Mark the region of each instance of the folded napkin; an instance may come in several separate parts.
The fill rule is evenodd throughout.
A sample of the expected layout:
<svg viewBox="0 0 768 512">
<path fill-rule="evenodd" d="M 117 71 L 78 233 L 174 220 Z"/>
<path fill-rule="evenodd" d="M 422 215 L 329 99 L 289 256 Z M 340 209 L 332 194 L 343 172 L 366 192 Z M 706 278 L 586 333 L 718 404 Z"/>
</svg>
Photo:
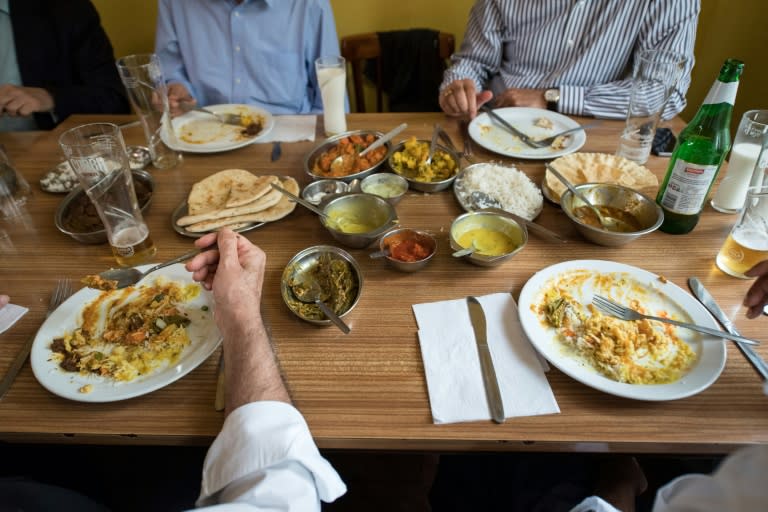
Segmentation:
<svg viewBox="0 0 768 512">
<path fill-rule="evenodd" d="M 413 305 L 419 331 L 419 339 L 423 358 L 433 420 L 437 424 L 491 419 L 491 415 L 487 402 L 476 343 L 465 298 L 455 300 Z M 483 307 L 487 324 L 488 343 L 500 389 L 506 417 L 526 416 L 559 413 L 559 409 L 536 352 L 522 330 L 515 301 L 509 293 L 497 293 L 477 298 Z"/>
<path fill-rule="evenodd" d="M 317 115 L 276 115 L 274 118 L 275 123 L 271 131 L 261 142 L 273 142 L 277 141 L 282 142 L 315 141 Z"/>
<path fill-rule="evenodd" d="M 28 308 L 12 304 L 7 304 L 0 308 L 0 335 L 11 327 L 22 317 L 28 312 Z"/>
</svg>

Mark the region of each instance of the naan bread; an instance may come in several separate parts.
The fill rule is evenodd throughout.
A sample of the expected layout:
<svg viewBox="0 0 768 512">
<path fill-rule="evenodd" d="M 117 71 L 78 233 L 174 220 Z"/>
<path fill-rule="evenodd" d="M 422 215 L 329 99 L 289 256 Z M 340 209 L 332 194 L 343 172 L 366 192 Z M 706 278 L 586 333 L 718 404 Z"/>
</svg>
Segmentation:
<svg viewBox="0 0 768 512">
<path fill-rule="evenodd" d="M 267 193 L 256 200 L 245 205 L 232 208 L 222 208 L 195 215 L 188 215 L 180 218 L 176 221 L 178 226 L 188 226 L 200 222 L 226 218 L 230 218 L 260 212 L 277 204 L 284 196 L 276 190 L 272 190 Z"/>
<path fill-rule="evenodd" d="M 550 164 L 574 185 L 591 182 L 617 184 L 628 187 L 650 196 L 654 197 L 658 189 L 658 178 L 647 168 L 620 156 L 600 153 L 573 153 L 553 160 Z M 543 185 L 553 201 L 559 202 L 561 194 L 567 189 L 552 173 L 546 172 Z"/>
<path fill-rule="evenodd" d="M 250 203 L 265 194 L 270 190 L 268 177 L 262 176 L 257 176 L 250 172 L 242 169 L 228 169 L 216 173 L 194 184 L 188 198 L 188 211 L 189 215 L 195 215 L 234 206 L 245 204 L 245 199 L 250 198 Z M 233 189 L 237 190 L 234 197 L 231 196 Z M 230 201 L 237 203 L 229 205 Z"/>
<path fill-rule="evenodd" d="M 279 201 L 274 205 L 262 211 L 254 213 L 219 219 L 204 221 L 192 224 L 186 227 L 187 231 L 194 232 L 204 232 L 219 229 L 225 226 L 232 228 L 231 223 L 269 222 L 281 219 L 291 213 L 295 208 L 295 203 L 286 196 L 277 191 L 273 191 L 281 196 Z M 287 177 L 279 181 L 282 187 L 295 195 L 299 195 L 299 186 L 296 180 L 290 177 Z"/>
<path fill-rule="evenodd" d="M 229 197 L 226 203 L 226 208 L 232 208 L 245 205 L 257 200 L 272 190 L 271 183 L 279 184 L 279 180 L 277 176 L 258 176 L 252 181 L 242 181 L 238 180 L 232 183 L 230 191 Z"/>
</svg>

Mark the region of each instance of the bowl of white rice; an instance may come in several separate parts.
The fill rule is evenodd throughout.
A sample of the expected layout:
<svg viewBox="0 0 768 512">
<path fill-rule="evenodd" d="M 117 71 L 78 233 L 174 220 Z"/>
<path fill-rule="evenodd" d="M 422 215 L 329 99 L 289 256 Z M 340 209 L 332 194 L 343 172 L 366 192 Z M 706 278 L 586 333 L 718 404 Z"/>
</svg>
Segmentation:
<svg viewBox="0 0 768 512">
<path fill-rule="evenodd" d="M 543 207 L 543 196 L 540 188 L 523 172 L 514 167 L 493 163 L 478 163 L 466 167 L 458 173 L 453 186 L 455 196 L 465 211 L 469 212 L 491 207 L 498 207 L 504 210 L 530 220 L 535 219 L 540 213 Z"/>
</svg>

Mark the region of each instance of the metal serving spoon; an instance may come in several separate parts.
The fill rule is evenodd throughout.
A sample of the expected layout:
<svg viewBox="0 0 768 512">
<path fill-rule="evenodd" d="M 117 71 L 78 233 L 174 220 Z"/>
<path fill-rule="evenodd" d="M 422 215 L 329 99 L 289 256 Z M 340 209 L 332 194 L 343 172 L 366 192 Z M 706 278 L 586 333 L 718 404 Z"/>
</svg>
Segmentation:
<svg viewBox="0 0 768 512">
<path fill-rule="evenodd" d="M 466 256 L 478 251 L 478 247 L 475 245 L 475 241 L 472 240 L 470 247 L 464 248 L 456 251 L 452 253 L 452 256 L 457 258 Z"/>
<path fill-rule="evenodd" d="M 518 222 L 526 225 L 529 230 L 534 232 L 549 240 L 564 244 L 568 241 L 556 233 L 532 221 L 503 209 L 497 199 L 481 191 L 471 191 L 470 198 L 472 204 L 475 209 L 489 209 L 496 210 L 501 214 L 512 218 Z"/>
<path fill-rule="evenodd" d="M 622 220 L 609 216 L 605 215 L 582 194 L 561 174 L 548 163 L 545 165 L 548 170 L 570 190 L 572 194 L 580 200 L 596 214 L 598 219 L 601 224 L 607 231 L 618 232 L 628 232 L 635 231 L 635 229 Z"/>
<path fill-rule="evenodd" d="M 104 280 L 113 281 L 117 282 L 116 287 L 119 289 L 127 287 L 135 284 L 149 274 L 165 267 L 188 260 L 206 250 L 216 247 L 216 244 L 200 249 L 196 249 L 171 260 L 156 265 L 143 272 L 135 268 L 127 268 L 111 269 L 97 274 Z"/>
<path fill-rule="evenodd" d="M 346 171 L 352 167 L 357 159 L 380 147 L 404 130 L 408 126 L 407 123 L 403 123 L 385 134 L 374 142 L 369 146 L 361 151 L 357 155 L 351 154 L 345 154 L 337 156 L 331 163 L 330 168 L 334 175 L 346 174 Z"/>
<path fill-rule="evenodd" d="M 318 283 L 313 279 L 308 279 L 291 287 L 294 294 L 299 301 L 306 303 L 313 303 L 317 305 L 329 320 L 330 320 L 345 334 L 349 333 L 350 329 L 322 299 L 322 292 Z"/>
</svg>

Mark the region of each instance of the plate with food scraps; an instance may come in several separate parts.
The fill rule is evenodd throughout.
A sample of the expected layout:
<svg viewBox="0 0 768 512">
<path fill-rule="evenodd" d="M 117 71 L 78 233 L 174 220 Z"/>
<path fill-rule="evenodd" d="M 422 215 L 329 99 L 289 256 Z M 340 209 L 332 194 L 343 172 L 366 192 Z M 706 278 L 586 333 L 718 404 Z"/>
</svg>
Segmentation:
<svg viewBox="0 0 768 512">
<path fill-rule="evenodd" d="M 242 120 L 241 126 L 223 123 L 218 120 L 212 115 L 197 111 L 190 111 L 172 120 L 176 143 L 169 141 L 168 131 L 161 131 L 161 137 L 164 143 L 175 150 L 194 153 L 211 153 L 227 151 L 243 147 L 256 142 L 263 141 L 272 129 L 275 123 L 273 116 L 265 110 L 255 106 L 239 104 L 218 104 L 204 107 L 212 112 L 224 115 L 229 114 L 240 115 Z"/>
<path fill-rule="evenodd" d="M 517 137 L 489 117 L 487 113 L 481 113 L 469 123 L 468 131 L 471 138 L 480 145 L 493 152 L 507 156 L 524 159 L 551 159 L 574 152 L 581 148 L 586 143 L 586 133 L 581 130 L 554 141 L 550 146 L 542 148 L 533 148 L 525 144 Z M 494 112 L 510 124 L 533 139 L 543 139 L 566 130 L 579 127 L 579 123 L 564 115 L 543 109 L 524 107 L 494 108 Z"/>
<path fill-rule="evenodd" d="M 220 344 L 222 337 L 213 321 L 214 303 L 211 293 L 195 282 L 182 264 L 176 264 L 150 274 L 136 286 L 119 290 L 101 291 L 89 288 L 82 288 L 51 313 L 37 332 L 30 355 L 33 373 L 43 387 L 60 397 L 83 402 L 110 402 L 128 399 L 155 391 L 181 378 L 205 361 Z M 74 338 L 85 342 L 79 345 L 71 343 Z M 93 335 L 83 335 L 83 326 Z M 140 270 L 147 270 L 152 265 L 143 265 Z"/>
<path fill-rule="evenodd" d="M 612 395 L 639 400 L 658 401 L 681 399 L 700 393 L 716 381 L 724 368 L 726 359 L 726 340 L 682 328 L 647 320 L 627 322 L 599 313 L 590 306 L 593 296 L 599 294 L 638 311 L 657 316 L 663 316 L 716 329 L 718 325 L 701 304 L 681 288 L 663 277 L 639 268 L 611 261 L 591 260 L 574 260 L 553 265 L 534 274 L 523 287 L 519 299 L 521 324 L 532 344 L 546 359 L 563 372 L 581 383 Z"/>
<path fill-rule="evenodd" d="M 526 174 L 515 167 L 493 163 L 477 163 L 466 167 L 458 173 L 453 185 L 454 194 L 464 210 L 468 212 L 491 207 L 499 207 L 504 210 L 530 220 L 535 219 L 541 212 L 543 208 L 543 198 L 541 190 Z"/>
</svg>

